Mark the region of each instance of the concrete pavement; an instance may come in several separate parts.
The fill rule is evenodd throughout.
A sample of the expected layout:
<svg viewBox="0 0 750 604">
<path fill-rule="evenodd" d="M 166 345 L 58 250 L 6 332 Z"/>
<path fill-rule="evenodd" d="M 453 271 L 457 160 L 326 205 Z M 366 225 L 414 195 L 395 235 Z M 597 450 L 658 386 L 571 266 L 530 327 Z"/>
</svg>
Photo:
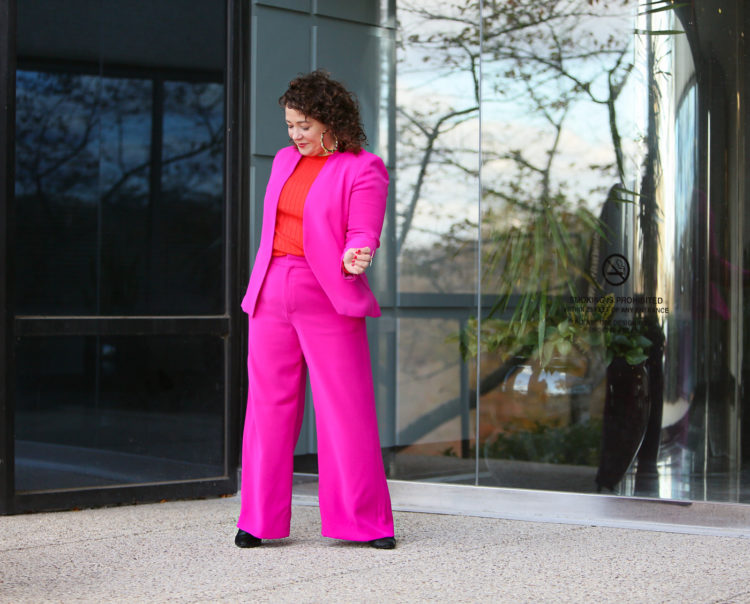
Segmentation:
<svg viewBox="0 0 750 604">
<path fill-rule="evenodd" d="M 173 502 L 92 510 L 0 517 L 0 603 L 81 602 L 641 602 L 750 602 L 750 541 L 745 538 L 712 536 L 407 512 L 396 512 L 398 548 L 389 552 L 367 547 L 320 537 L 317 507 L 294 506 L 292 537 L 244 551 L 232 545 L 240 499 L 235 497 L 211 500 Z"/>
</svg>

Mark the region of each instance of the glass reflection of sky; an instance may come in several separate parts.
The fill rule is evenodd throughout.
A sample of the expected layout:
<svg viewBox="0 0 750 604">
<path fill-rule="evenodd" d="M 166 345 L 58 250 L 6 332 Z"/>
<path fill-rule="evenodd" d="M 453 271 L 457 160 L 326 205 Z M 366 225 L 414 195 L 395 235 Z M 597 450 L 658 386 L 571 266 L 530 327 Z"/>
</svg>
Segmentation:
<svg viewBox="0 0 750 604">
<path fill-rule="evenodd" d="M 16 196 L 34 195 L 41 188 L 44 194 L 90 204 L 127 198 L 128 203 L 146 204 L 149 196 L 152 140 L 153 79 L 103 77 L 83 74 L 18 70 L 17 75 L 17 143 Z M 223 84 L 214 83 L 166 82 L 163 127 L 162 171 L 167 187 L 178 184 L 194 193 L 195 199 L 216 198 L 221 195 L 223 186 Z"/>
<path fill-rule="evenodd" d="M 92 201 L 96 198 L 91 195 L 90 179 L 96 178 L 97 150 L 99 127 L 95 106 L 100 84 L 95 76 L 49 73 L 18 70 L 16 76 L 16 196 L 20 197 L 41 191 L 45 193 L 72 195 L 83 201 Z"/>
<path fill-rule="evenodd" d="M 407 114 L 425 117 L 424 124 L 433 124 L 449 111 L 475 107 L 474 85 L 467 53 L 453 46 L 441 46 L 439 41 L 460 35 L 461 29 L 470 27 L 472 15 L 446 2 L 399 2 L 400 39 L 397 76 L 398 119 L 402 135 L 399 139 L 399 204 L 404 209 L 410 201 L 411 187 L 419 172 L 413 149 L 424 143 L 418 130 L 403 130 L 409 124 Z M 484 156 L 483 179 L 486 188 L 506 190 L 515 165 L 505 157 L 515 149 L 522 149 L 526 160 L 543 166 L 556 134 L 541 113 L 534 111 L 517 60 L 502 53 L 509 50 L 487 30 L 482 55 L 482 137 Z M 430 245 L 460 220 L 476 220 L 477 184 L 468 177 L 475 172 L 479 137 L 477 114 L 453 129 L 448 121 L 438 144 L 426 186 L 418 207 L 416 224 L 430 227 L 412 230 L 408 237 L 411 245 Z M 614 158 L 607 106 L 579 93 L 567 111 L 550 180 L 554 187 L 565 189 L 570 199 L 579 199 L 596 215 L 617 175 L 594 167 L 612 165 Z M 575 81 L 591 81 L 591 96 L 602 100 L 608 95 L 607 69 L 613 65 L 612 53 L 587 54 L 585 46 L 592 38 L 602 40 L 612 36 L 626 52 L 625 63 L 633 62 L 632 44 L 635 7 L 596 7 L 597 15 L 566 20 L 564 28 L 575 28 L 580 38 L 581 57 L 569 60 L 568 76 L 534 75 L 534 67 L 550 55 L 549 36 L 529 41 L 523 49 L 527 56 L 525 72 L 532 75 L 535 93 L 553 103 L 571 94 Z M 631 77 L 615 105 L 625 156 L 637 158 L 639 154 L 635 122 L 637 82 Z M 452 160 L 442 161 L 441 149 L 465 151 L 458 158 L 460 168 Z M 428 36 L 432 33 L 436 42 L 419 45 L 412 42 L 411 35 Z M 541 24 L 536 30 L 543 35 L 546 26 Z"/>
<path fill-rule="evenodd" d="M 126 180 L 118 194 L 126 194 L 131 203 L 137 199 L 141 205 L 147 204 L 149 191 L 149 172 L 152 106 L 152 81 L 143 79 L 101 78 L 100 119 L 101 126 L 99 143 L 100 177 L 101 194 L 107 199 L 110 190 Z"/>
<path fill-rule="evenodd" d="M 221 192 L 223 177 L 222 167 L 223 157 L 223 85 L 213 83 L 195 84 L 186 82 L 167 81 L 164 85 L 165 93 L 163 124 L 164 137 L 162 154 L 164 161 L 162 170 L 164 187 L 188 189 L 196 196 L 206 195 L 211 196 Z M 192 169 L 186 170 L 184 164 L 190 164 Z M 171 161 L 177 157 L 184 158 L 179 161 Z"/>
</svg>

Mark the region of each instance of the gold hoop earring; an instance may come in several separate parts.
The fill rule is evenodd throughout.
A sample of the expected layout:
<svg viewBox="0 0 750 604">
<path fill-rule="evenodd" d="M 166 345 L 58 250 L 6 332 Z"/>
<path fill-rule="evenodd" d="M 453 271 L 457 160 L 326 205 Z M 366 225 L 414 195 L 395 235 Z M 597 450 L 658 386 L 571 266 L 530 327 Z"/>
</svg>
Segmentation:
<svg viewBox="0 0 750 604">
<path fill-rule="evenodd" d="M 334 145 L 332 149 L 326 148 L 324 140 L 324 135 L 329 131 L 327 130 L 321 133 L 321 145 L 324 151 L 331 154 L 335 152 L 338 148 L 339 143 L 337 138 L 335 134 L 333 134 L 334 140 Z"/>
</svg>

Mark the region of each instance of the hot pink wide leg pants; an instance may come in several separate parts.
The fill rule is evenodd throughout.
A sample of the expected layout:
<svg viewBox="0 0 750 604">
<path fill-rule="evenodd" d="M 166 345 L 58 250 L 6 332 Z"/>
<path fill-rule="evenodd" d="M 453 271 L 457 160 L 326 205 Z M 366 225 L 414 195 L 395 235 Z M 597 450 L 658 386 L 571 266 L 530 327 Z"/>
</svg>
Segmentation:
<svg viewBox="0 0 750 604">
<path fill-rule="evenodd" d="M 254 315 L 249 321 L 249 391 L 242 452 L 241 510 L 237 526 L 259 538 L 272 539 L 287 537 L 290 533 L 293 455 L 303 419 L 306 374 L 309 369 L 317 429 L 319 470 L 319 501 L 323 536 L 344 540 L 365 541 L 394 535 L 392 512 L 380 447 L 365 318 L 342 317 L 335 310 L 303 257 L 283 256 L 271 260 Z"/>
</svg>

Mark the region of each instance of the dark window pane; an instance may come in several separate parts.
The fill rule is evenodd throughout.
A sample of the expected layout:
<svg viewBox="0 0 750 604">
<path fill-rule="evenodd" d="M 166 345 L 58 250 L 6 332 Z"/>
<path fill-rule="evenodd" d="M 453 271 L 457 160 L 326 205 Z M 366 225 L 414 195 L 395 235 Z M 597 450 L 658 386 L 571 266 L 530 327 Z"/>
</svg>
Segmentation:
<svg viewBox="0 0 750 604">
<path fill-rule="evenodd" d="M 161 157 L 159 202 L 154 212 L 154 230 L 157 234 L 153 243 L 154 294 L 159 298 L 153 303 L 158 311 L 168 313 L 175 307 L 184 313 L 222 312 L 224 304 L 222 281 L 224 263 L 223 228 L 223 126 L 224 90 L 221 84 L 166 81 L 163 86 L 163 139 Z M 179 298 L 175 299 L 174 292 L 180 292 Z"/>
<path fill-rule="evenodd" d="M 97 315 L 222 314 L 224 307 L 223 150 L 224 88 L 222 83 L 199 81 L 164 81 L 159 77 L 102 77 L 61 72 L 20 71 L 18 79 L 16 214 L 18 250 L 16 257 L 17 307 L 18 314 L 84 314 Z"/>
<path fill-rule="evenodd" d="M 154 200 L 150 187 L 152 121 L 155 108 L 152 103 L 153 81 L 129 78 L 101 78 L 102 100 L 102 132 L 100 152 L 100 194 L 101 204 L 100 225 L 101 235 L 100 296 L 97 314 L 148 314 L 149 283 L 147 279 L 152 223 L 152 204 Z"/>
<path fill-rule="evenodd" d="M 15 280 L 16 309 L 19 314 L 53 312 L 57 314 L 92 314 L 96 311 L 97 233 L 100 128 L 98 106 L 98 78 L 81 74 L 17 71 L 16 151 Z"/>
<path fill-rule="evenodd" d="M 92 337 L 22 338 L 17 344 L 18 373 L 16 399 L 16 489 L 20 491 L 192 479 L 223 475 L 224 431 L 224 342 L 222 338 L 208 336 Z"/>
</svg>

